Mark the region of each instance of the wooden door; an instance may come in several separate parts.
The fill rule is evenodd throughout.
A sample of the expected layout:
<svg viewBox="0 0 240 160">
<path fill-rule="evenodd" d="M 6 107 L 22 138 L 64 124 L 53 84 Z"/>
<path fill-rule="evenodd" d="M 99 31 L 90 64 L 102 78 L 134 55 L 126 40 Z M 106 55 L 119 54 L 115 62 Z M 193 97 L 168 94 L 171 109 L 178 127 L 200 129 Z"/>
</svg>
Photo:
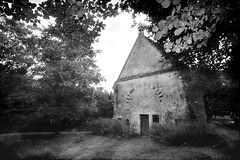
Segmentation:
<svg viewBox="0 0 240 160">
<path fill-rule="evenodd" d="M 141 114 L 140 117 L 140 127 L 141 131 L 140 129 L 141 135 L 148 135 L 149 133 L 149 115 L 145 114 Z"/>
</svg>

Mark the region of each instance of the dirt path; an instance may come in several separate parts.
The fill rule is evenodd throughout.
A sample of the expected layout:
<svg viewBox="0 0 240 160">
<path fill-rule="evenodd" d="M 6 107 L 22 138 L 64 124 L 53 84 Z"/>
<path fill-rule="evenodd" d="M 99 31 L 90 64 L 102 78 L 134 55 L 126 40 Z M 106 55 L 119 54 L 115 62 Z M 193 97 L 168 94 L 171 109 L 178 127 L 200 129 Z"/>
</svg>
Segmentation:
<svg viewBox="0 0 240 160">
<path fill-rule="evenodd" d="M 46 135 L 23 135 L 19 136 L 15 135 L 0 135 L 0 142 L 4 143 L 5 146 L 9 146 L 12 150 L 19 158 L 24 160 L 28 159 L 32 157 L 41 157 L 45 156 L 52 157 L 51 160 L 56 159 L 72 160 L 87 159 L 165 159 L 174 159 L 178 160 L 189 159 L 223 159 L 224 155 L 218 150 L 207 147 L 176 147 L 168 146 L 163 144 L 157 143 L 151 138 L 147 137 L 129 138 L 114 138 L 102 136 L 98 136 L 89 134 L 66 134 L 64 133 L 56 136 Z"/>
</svg>

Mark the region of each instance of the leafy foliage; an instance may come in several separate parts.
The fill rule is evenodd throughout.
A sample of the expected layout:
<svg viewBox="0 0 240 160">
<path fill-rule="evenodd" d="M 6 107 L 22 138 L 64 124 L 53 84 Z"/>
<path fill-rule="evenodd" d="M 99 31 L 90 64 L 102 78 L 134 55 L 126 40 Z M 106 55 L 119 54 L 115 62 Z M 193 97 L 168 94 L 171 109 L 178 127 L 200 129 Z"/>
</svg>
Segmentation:
<svg viewBox="0 0 240 160">
<path fill-rule="evenodd" d="M 155 39 L 159 40 L 163 37 L 167 36 L 169 30 L 170 33 L 172 29 L 175 36 L 179 36 L 179 38 L 174 42 L 170 36 L 170 42 L 164 46 L 165 50 L 167 53 L 172 51 L 178 53 L 184 50 L 188 50 L 190 48 L 195 47 L 200 48 L 204 45 L 206 46 L 207 42 L 211 35 L 216 29 L 216 25 L 224 18 L 225 9 L 216 1 L 190 1 L 185 7 L 180 5 L 180 0 L 176 1 L 172 1 L 172 10 L 171 14 L 164 19 L 158 22 L 158 30 L 155 29 L 155 32 L 161 32 L 161 34 L 155 34 L 160 36 L 155 36 Z M 167 8 L 171 5 L 171 0 L 165 0 L 161 3 L 163 8 Z"/>
<path fill-rule="evenodd" d="M 95 106 L 97 110 L 97 114 L 96 117 L 107 118 L 112 118 L 113 116 L 113 102 L 114 102 L 113 98 L 113 94 L 103 90 L 103 88 L 97 88 L 95 92 L 94 93 L 93 97 L 94 101 L 93 100 L 94 106 Z"/>
<path fill-rule="evenodd" d="M 5 92 L 1 92 L 4 96 L 1 100 L 1 104 L 5 104 L 5 109 L 1 108 L 1 115 L 6 115 L 5 112 L 10 108 L 16 109 L 18 101 L 25 108 L 32 108 L 31 113 L 35 113 L 39 118 L 49 121 L 57 131 L 72 126 L 76 123 L 85 123 L 90 117 L 95 115 L 96 109 L 93 94 L 95 92 L 94 86 L 103 80 L 98 68 L 95 64 L 95 57 L 98 52 L 93 49 L 92 45 L 100 34 L 100 32 L 105 26 L 101 20 L 109 16 L 113 16 L 117 14 L 117 5 L 111 5 L 110 0 L 102 1 L 79 1 L 71 0 L 67 1 L 61 0 L 48 0 L 43 2 L 38 5 L 31 3 L 27 0 L 19 1 L 4 1 L 0 3 L 1 15 L 0 41 L 1 47 L 1 81 L 3 82 L 1 88 Z M 47 19 L 51 17 L 56 21 L 48 27 L 39 27 L 39 17 Z M 36 26 L 27 25 L 18 21 L 32 22 Z M 36 31 L 40 32 L 39 36 L 35 35 Z M 10 120 L 13 115 L 9 112 Z M 98 101 L 100 102 L 102 97 L 100 96 Z"/>
<path fill-rule="evenodd" d="M 33 10 L 37 5 L 33 3 L 29 2 L 29 0 L 21 0 L 17 1 L 11 0 L 2 0 L 4 1 L 0 1 L 0 16 L 12 16 L 12 20 L 15 21 L 23 20 L 27 22 L 31 22 L 36 24 L 38 22 L 36 18 L 40 15 L 38 12 Z"/>
<path fill-rule="evenodd" d="M 222 88 L 224 84 L 224 80 L 221 78 L 221 74 L 217 74 L 217 73 L 206 68 L 201 68 L 199 69 L 194 70 L 188 71 L 190 70 L 181 71 L 181 77 L 183 81 L 185 94 L 188 107 L 188 112 L 189 118 L 193 118 L 198 121 L 206 122 L 207 118 L 205 112 L 205 107 L 204 100 L 203 96 L 211 93 L 221 89 Z"/>
<path fill-rule="evenodd" d="M 212 94 L 207 94 L 204 96 L 205 100 L 205 105 L 206 111 L 208 118 L 209 121 L 215 121 L 217 116 L 224 117 L 224 116 L 228 116 L 233 120 L 232 122 L 236 127 L 236 120 L 240 118 L 239 115 L 239 109 L 238 93 L 236 88 L 231 87 L 223 87 L 223 88 L 211 93 Z"/>
<path fill-rule="evenodd" d="M 21 23 L 17 23 L 11 20 L 7 19 L 2 19 L 0 22 L 0 32 L 5 36 L 7 40 L 0 42 L 1 51 L 0 52 L 1 59 L 0 60 L 0 69 L 1 82 L 0 86 L 1 92 L 1 99 L 0 103 L 1 109 L 11 109 L 6 113 L 1 111 L 1 118 L 8 116 L 8 113 L 12 113 L 9 111 L 13 110 L 13 106 L 15 106 L 15 109 L 19 107 L 28 106 L 32 104 L 33 100 L 31 93 L 30 93 L 32 89 L 30 83 L 31 85 L 31 76 L 27 75 L 29 67 L 35 64 L 32 57 L 28 55 L 33 52 L 32 47 L 34 45 L 34 41 L 35 37 L 31 35 L 31 31 L 25 26 Z"/>
<path fill-rule="evenodd" d="M 231 52 L 238 46 L 239 36 L 239 32 L 237 28 L 239 28 L 239 21 L 238 10 L 240 7 L 240 3 L 237 1 L 226 1 L 216 0 L 212 1 L 206 0 L 202 1 L 192 0 L 159 0 L 148 2 L 141 0 L 128 0 L 122 1 L 121 8 L 124 10 L 131 8 L 135 14 L 139 13 L 143 13 L 147 15 L 149 20 L 152 24 L 148 30 L 155 38 L 156 44 L 157 46 L 166 52 L 165 56 L 173 60 L 177 67 L 188 66 L 186 67 L 194 68 L 203 65 L 207 66 L 212 69 L 221 70 L 225 69 L 230 66 L 227 64 L 236 56 L 234 52 Z"/>
<path fill-rule="evenodd" d="M 113 16 L 117 15 L 118 4 L 114 5 L 108 0 L 103 1 L 99 0 L 95 1 L 93 0 L 89 1 L 83 0 L 85 1 L 67 0 L 69 1 L 61 0 L 50 0 L 44 1 L 37 6 L 35 3 L 31 3 L 27 0 L 15 1 L 8 0 L 0 2 L 1 16 L 5 17 L 10 15 L 14 21 L 22 20 L 26 22 L 31 22 L 35 25 L 40 23 L 39 16 L 47 19 L 51 17 L 55 18 L 56 25 L 52 26 L 51 33 L 58 37 L 65 36 L 66 40 L 73 46 L 76 44 L 83 42 L 83 40 L 91 44 L 99 34 L 100 32 L 105 26 L 102 21 L 100 21 L 101 18 L 105 19 L 106 17 Z M 1 33 L 0 37 L 4 37 Z M 60 33 L 56 31 L 57 29 Z"/>
</svg>

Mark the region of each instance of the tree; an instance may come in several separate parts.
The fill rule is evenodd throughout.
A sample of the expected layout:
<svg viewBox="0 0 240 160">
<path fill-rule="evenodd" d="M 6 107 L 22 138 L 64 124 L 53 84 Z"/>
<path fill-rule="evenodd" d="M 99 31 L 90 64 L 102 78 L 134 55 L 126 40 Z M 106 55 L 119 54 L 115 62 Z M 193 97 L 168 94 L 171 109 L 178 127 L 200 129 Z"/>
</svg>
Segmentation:
<svg viewBox="0 0 240 160">
<path fill-rule="evenodd" d="M 96 106 L 97 113 L 97 117 L 108 118 L 112 118 L 113 116 L 113 95 L 111 91 L 110 93 L 103 89 L 103 88 L 100 87 L 96 89 L 93 96 L 94 101 L 93 101 L 95 106 Z"/>
<path fill-rule="evenodd" d="M 62 123 L 71 125 L 76 121 L 84 122 L 91 114 L 92 94 L 94 91 L 94 85 L 100 82 L 102 78 L 96 65 L 94 60 L 95 56 L 98 51 L 94 51 L 92 45 L 100 34 L 100 31 L 105 27 L 100 18 L 105 18 L 109 16 L 117 15 L 116 6 L 112 5 L 109 0 L 103 1 L 79 1 L 71 0 L 67 1 L 61 0 L 48 0 L 43 2 L 34 10 L 35 5 L 26 0 L 18 2 L 16 1 L 4 1 L 0 3 L 1 14 L 7 21 L 9 20 L 18 26 L 20 25 L 19 19 L 27 22 L 31 22 L 36 26 L 39 21 L 36 16 L 41 16 L 44 18 L 54 17 L 55 23 L 46 28 L 30 27 L 34 30 L 38 29 L 41 33 L 40 37 L 36 36 L 22 45 L 24 39 L 19 40 L 22 51 L 26 56 L 20 52 L 19 58 L 27 57 L 32 59 L 25 68 L 23 76 L 27 77 L 30 81 L 28 92 L 33 100 L 31 106 L 37 106 L 37 115 L 50 121 L 56 127 L 57 131 L 62 127 Z M 5 47 L 11 40 L 5 32 L 1 29 L 1 44 Z M 9 52 L 4 55 L 10 56 L 9 61 L 15 62 Z M 23 89 L 20 94 L 26 96 Z M 8 34 L 14 34 L 11 30 Z M 24 22 L 21 27 L 25 27 Z M 29 37 L 34 37 L 31 33 Z M 17 14 L 20 10 L 21 14 Z M 29 50 L 32 52 L 24 52 Z M 4 59 L 1 59 L 4 64 Z M 14 67 L 10 66 L 11 70 Z M 26 102 L 26 99 L 21 100 Z M 13 87 L 17 88 L 17 85 Z"/>
<path fill-rule="evenodd" d="M 84 53 L 82 50 L 76 50 L 75 48 L 63 47 L 67 44 L 61 42 L 50 39 L 45 41 L 42 45 L 43 50 L 41 51 L 42 55 L 40 58 L 40 62 L 44 64 L 44 67 L 38 72 L 41 77 L 38 81 L 39 93 L 39 97 L 38 99 L 41 104 L 41 112 L 45 115 L 52 121 L 63 119 L 67 117 L 72 118 L 74 117 L 82 122 L 86 120 L 86 118 L 83 113 L 87 107 L 88 108 L 91 103 L 91 95 L 93 91 L 92 85 L 97 83 L 102 79 L 95 64 L 92 57 L 89 56 L 94 56 L 95 52 L 86 49 Z M 69 116 L 69 114 L 73 115 L 75 116 Z M 43 69 L 44 73 L 41 73 Z"/>
<path fill-rule="evenodd" d="M 29 0 L 18 0 L 20 1 L 12 0 L 2 0 L 4 1 L 0 1 L 0 10 L 1 16 L 5 16 L 4 17 L 8 16 L 12 16 L 12 20 L 14 21 L 18 21 L 22 20 L 27 22 L 31 22 L 36 24 L 38 21 L 37 20 L 37 16 L 41 15 L 36 11 L 33 10 L 37 5 L 33 3 L 29 2 Z"/>
<path fill-rule="evenodd" d="M 94 58 L 97 52 L 94 51 L 91 45 L 99 35 L 99 33 L 104 26 L 102 22 L 94 20 L 93 12 L 97 12 L 96 4 L 92 2 L 86 3 L 88 2 L 81 3 L 74 1 L 49 1 L 43 2 L 37 9 L 42 12 L 44 17 L 48 18 L 50 14 L 55 20 L 56 24 L 44 30 L 42 40 L 40 47 L 41 56 L 38 60 L 44 64 L 44 73 L 39 75 L 43 76 L 39 80 L 40 86 L 46 86 L 42 91 L 46 96 L 40 95 L 41 102 L 44 102 L 42 110 L 49 119 L 57 125 L 60 120 L 69 115 L 66 115 L 66 108 L 68 108 L 68 113 L 75 116 L 69 116 L 70 118 L 74 117 L 81 122 L 85 122 L 91 113 L 91 104 L 93 89 L 92 85 L 96 84 L 102 79 L 95 64 Z M 103 13 L 103 10 L 98 12 L 105 14 L 109 14 L 109 11 Z M 91 11 L 86 9 L 90 7 Z"/>
<path fill-rule="evenodd" d="M 237 114 L 238 112 L 235 112 L 240 109 L 236 107 L 238 107 L 237 91 L 235 88 L 231 88 L 227 87 L 226 88 L 222 88 L 222 90 L 215 92 L 214 92 L 210 94 L 206 94 L 204 98 L 205 99 L 206 111 L 207 116 L 208 114 L 208 119 L 209 121 L 213 121 L 215 120 L 217 116 L 218 116 L 222 117 L 231 115 L 229 116 L 234 120 L 232 121 L 236 121 L 236 119 L 238 119 Z M 234 123 L 233 125 L 235 125 Z"/>
<path fill-rule="evenodd" d="M 31 56 L 29 56 L 32 51 L 32 46 L 27 46 L 27 44 L 34 44 L 33 40 L 36 38 L 31 34 L 31 31 L 25 25 L 21 23 L 17 23 L 14 21 L 7 19 L 2 19 L 0 23 L 0 32 L 5 38 L 0 43 L 1 50 L 0 53 L 0 71 L 1 81 L 0 85 L 1 93 L 1 111 L 4 109 L 9 109 L 9 107 L 14 106 L 19 107 L 23 105 L 28 105 L 32 102 L 31 94 L 29 94 L 30 88 L 31 78 L 27 75 L 28 69 L 30 66 L 35 64 Z M 3 118 L 4 116 L 0 116 Z"/>
<path fill-rule="evenodd" d="M 208 0 L 201 1 L 193 0 L 157 0 L 149 2 L 138 0 L 126 0 L 122 2 L 122 9 L 132 8 L 134 13 L 143 13 L 147 14 L 152 25 L 148 29 L 152 34 L 157 42 L 157 46 L 158 46 L 165 50 L 166 55 L 171 57 L 182 65 L 187 65 L 187 67 L 192 67 L 202 65 L 207 65 L 217 70 L 225 68 L 230 55 L 233 55 L 231 51 L 235 46 L 237 44 L 239 32 L 237 28 L 239 28 L 239 21 L 238 10 L 240 5 L 238 1 L 226 1 L 216 0 L 212 1 Z"/>
</svg>

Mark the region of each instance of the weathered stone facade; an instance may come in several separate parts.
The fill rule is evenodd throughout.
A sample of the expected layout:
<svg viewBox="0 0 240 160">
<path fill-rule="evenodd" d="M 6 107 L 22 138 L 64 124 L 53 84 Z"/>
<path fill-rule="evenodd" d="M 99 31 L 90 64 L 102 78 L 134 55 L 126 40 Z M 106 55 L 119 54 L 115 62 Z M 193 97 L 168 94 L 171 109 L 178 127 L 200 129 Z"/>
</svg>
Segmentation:
<svg viewBox="0 0 240 160">
<path fill-rule="evenodd" d="M 176 120 L 185 118 L 187 112 L 186 107 L 186 101 L 181 77 L 177 71 L 173 71 L 170 63 L 163 58 L 160 51 L 154 46 L 143 35 L 139 35 L 126 62 L 118 79 L 115 83 L 113 88 L 114 90 L 115 101 L 114 106 L 114 117 L 129 122 L 131 127 L 135 128 L 136 133 L 147 134 L 150 128 L 153 123 L 162 123 L 171 122 L 175 123 Z"/>
</svg>

